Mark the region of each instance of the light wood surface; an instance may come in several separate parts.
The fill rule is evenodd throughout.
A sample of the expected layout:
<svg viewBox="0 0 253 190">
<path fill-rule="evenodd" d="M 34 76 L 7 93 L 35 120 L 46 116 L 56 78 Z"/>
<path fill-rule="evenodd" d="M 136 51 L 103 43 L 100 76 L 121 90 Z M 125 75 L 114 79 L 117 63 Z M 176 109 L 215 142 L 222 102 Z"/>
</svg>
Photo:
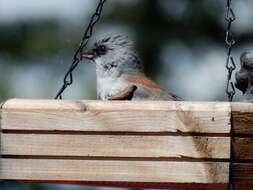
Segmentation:
<svg viewBox="0 0 253 190">
<path fill-rule="evenodd" d="M 0 138 L 1 151 L 0 168 L 0 179 L 7 180 L 39 182 L 80 183 L 92 184 L 117 183 L 131 184 L 132 183 L 154 184 L 176 183 L 207 184 L 228 183 L 231 167 L 232 180 L 237 184 L 253 184 L 253 104 L 241 103 L 205 102 L 183 102 L 117 101 L 47 100 L 23 100 L 13 99 L 4 103 L 0 111 L 0 125 L 1 129 Z M 232 155 L 235 162 L 229 168 L 231 141 L 233 150 Z"/>
<path fill-rule="evenodd" d="M 80 160 L 52 160 L 42 159 L 44 160 L 36 159 L 3 159 L 1 169 L 1 179 L 20 180 L 40 180 L 40 179 L 56 181 L 108 181 L 131 182 L 151 182 L 155 183 L 172 182 L 179 183 L 183 181 L 186 183 L 224 183 L 228 182 L 228 164 L 220 163 L 213 163 L 207 162 L 203 163 L 199 162 L 166 162 L 138 161 L 116 161 Z"/>
<path fill-rule="evenodd" d="M 167 158 L 176 158 L 180 159 L 187 158 L 191 159 L 198 158 L 207 158 L 228 159 L 230 155 L 229 149 L 230 145 L 230 141 L 228 137 L 199 137 L 189 136 L 185 137 L 181 136 L 139 136 L 102 135 L 72 135 L 38 134 L 2 134 L 2 155 L 30 155 L 37 156 L 35 155 L 52 156 L 73 156 L 96 157 L 111 157 L 156 158 L 157 160 Z"/>
<path fill-rule="evenodd" d="M 206 103 L 182 102 L 151 102 L 141 101 L 131 102 L 87 101 L 64 101 L 42 100 L 14 100 L 6 101 L 3 107 L 2 130 L 29 130 L 52 131 L 71 131 L 102 132 L 171 132 L 175 133 L 180 132 L 213 133 L 230 133 L 230 107 L 228 103 Z"/>
</svg>

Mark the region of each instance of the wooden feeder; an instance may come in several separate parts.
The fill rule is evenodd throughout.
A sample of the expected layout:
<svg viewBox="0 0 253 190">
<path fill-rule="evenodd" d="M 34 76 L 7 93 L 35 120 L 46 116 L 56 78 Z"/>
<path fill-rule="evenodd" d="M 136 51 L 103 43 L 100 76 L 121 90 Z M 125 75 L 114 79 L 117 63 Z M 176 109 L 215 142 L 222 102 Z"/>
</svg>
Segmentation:
<svg viewBox="0 0 253 190">
<path fill-rule="evenodd" d="M 109 101 L 49 100 L 22 100 L 14 99 L 1 104 L 1 145 L 0 180 L 39 182 L 51 182 L 77 184 L 100 185 L 127 187 L 162 187 L 166 188 L 174 184 L 226 184 L 230 181 L 235 184 L 253 184 L 253 104 L 245 103 L 201 102 L 163 102 L 131 101 L 114 102 Z"/>
</svg>

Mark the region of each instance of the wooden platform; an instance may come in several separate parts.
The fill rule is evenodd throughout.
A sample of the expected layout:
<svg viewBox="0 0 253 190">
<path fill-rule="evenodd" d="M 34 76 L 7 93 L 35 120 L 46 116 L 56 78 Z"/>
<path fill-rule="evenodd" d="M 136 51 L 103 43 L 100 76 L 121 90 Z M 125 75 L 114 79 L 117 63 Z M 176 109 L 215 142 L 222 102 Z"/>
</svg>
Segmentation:
<svg viewBox="0 0 253 190">
<path fill-rule="evenodd" d="M 1 107 L 1 145 L 0 180 L 7 180 L 41 182 L 74 183 L 97 185 L 105 185 L 128 186 L 142 184 L 152 185 L 152 187 L 163 186 L 167 184 L 227 184 L 230 176 L 232 183 L 253 185 L 253 104 L 239 103 L 201 102 L 122 102 L 63 100 L 65 101 L 45 100 L 14 100 L 3 103 Z"/>
</svg>

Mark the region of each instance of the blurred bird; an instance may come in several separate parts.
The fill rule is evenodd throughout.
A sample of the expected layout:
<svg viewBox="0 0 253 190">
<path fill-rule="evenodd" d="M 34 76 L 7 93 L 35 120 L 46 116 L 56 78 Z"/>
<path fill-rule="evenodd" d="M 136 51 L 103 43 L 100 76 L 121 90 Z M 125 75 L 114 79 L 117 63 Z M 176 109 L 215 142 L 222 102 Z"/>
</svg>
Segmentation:
<svg viewBox="0 0 253 190">
<path fill-rule="evenodd" d="M 241 67 L 240 69 L 236 74 L 235 79 L 236 77 L 236 82 L 235 84 L 236 88 L 237 88 L 242 91 L 243 95 L 241 99 L 243 101 L 249 102 L 253 102 L 253 51 L 249 51 L 242 54 L 240 59 L 241 63 Z"/>
<path fill-rule="evenodd" d="M 82 53 L 80 58 L 89 59 L 94 61 L 96 65 L 97 83 L 97 98 L 104 100 L 161 100 L 178 101 L 182 99 L 164 90 L 156 83 L 150 79 L 145 76 L 142 63 L 136 51 L 132 41 L 127 38 L 129 37 L 118 35 L 113 35 L 105 38 L 95 43 L 94 47 L 91 49 Z"/>
</svg>

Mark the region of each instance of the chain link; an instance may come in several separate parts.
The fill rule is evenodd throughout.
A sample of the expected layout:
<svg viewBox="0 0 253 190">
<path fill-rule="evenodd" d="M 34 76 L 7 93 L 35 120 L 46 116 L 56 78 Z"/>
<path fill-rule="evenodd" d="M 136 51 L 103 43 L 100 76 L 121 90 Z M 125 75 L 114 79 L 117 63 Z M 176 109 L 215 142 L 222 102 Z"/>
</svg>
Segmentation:
<svg viewBox="0 0 253 190">
<path fill-rule="evenodd" d="M 62 95 L 64 91 L 65 91 L 67 87 L 73 84 L 73 72 L 81 61 L 82 61 L 82 59 L 80 55 L 83 51 L 84 49 L 87 45 L 93 33 L 93 29 L 95 25 L 99 20 L 100 19 L 104 4 L 107 1 L 105 0 L 99 0 L 95 13 L 91 16 L 91 19 L 85 31 L 79 46 L 74 55 L 72 63 L 69 69 L 66 73 L 64 77 L 63 84 L 57 93 L 55 97 L 55 99 L 62 99 Z"/>
<path fill-rule="evenodd" d="M 236 43 L 231 30 L 232 25 L 236 18 L 235 14 L 232 8 L 232 0 L 227 0 L 226 9 L 226 17 L 225 17 L 227 24 L 226 36 L 225 41 L 228 49 L 227 51 L 226 68 L 228 72 L 226 86 L 226 91 L 229 101 L 233 102 L 233 98 L 236 92 L 235 93 L 235 88 L 233 83 L 231 79 L 232 77 L 233 72 L 236 68 L 235 62 L 233 57 L 231 53 L 232 53 L 232 50 L 235 44 Z M 235 190 L 235 186 L 232 181 L 232 164 L 234 163 L 233 146 L 232 140 L 233 134 L 233 130 L 231 130 L 231 134 L 230 151 L 230 156 L 229 173 L 229 177 L 228 190 Z"/>
<path fill-rule="evenodd" d="M 226 91 L 229 101 L 233 102 L 233 98 L 235 94 L 235 88 L 231 78 L 232 78 L 233 71 L 237 68 L 236 67 L 234 59 L 231 53 L 232 53 L 232 50 L 235 44 L 236 43 L 231 30 L 232 25 L 236 18 L 235 14 L 232 8 L 232 0 L 227 0 L 226 7 L 226 14 L 225 19 L 227 23 L 227 27 L 226 34 L 225 42 L 227 46 L 227 51 L 226 68 L 228 72 L 226 86 Z M 234 162 L 233 147 L 232 140 L 233 134 L 233 130 L 231 130 L 231 134 L 230 151 L 230 156 L 229 173 L 229 177 L 228 190 L 235 190 L 235 186 L 232 181 L 232 166 Z"/>
<path fill-rule="evenodd" d="M 226 14 L 225 19 L 227 23 L 226 35 L 225 42 L 227 46 L 228 50 L 227 51 L 226 68 L 228 72 L 226 86 L 226 93 L 228 97 L 229 101 L 233 102 L 233 98 L 236 92 L 235 93 L 235 88 L 233 83 L 231 79 L 232 77 L 233 72 L 236 68 L 235 62 L 233 57 L 231 53 L 232 53 L 232 50 L 235 44 L 236 43 L 233 35 L 231 29 L 233 23 L 236 19 L 235 13 L 234 12 L 232 8 L 232 0 L 227 0 L 226 9 Z"/>
</svg>

